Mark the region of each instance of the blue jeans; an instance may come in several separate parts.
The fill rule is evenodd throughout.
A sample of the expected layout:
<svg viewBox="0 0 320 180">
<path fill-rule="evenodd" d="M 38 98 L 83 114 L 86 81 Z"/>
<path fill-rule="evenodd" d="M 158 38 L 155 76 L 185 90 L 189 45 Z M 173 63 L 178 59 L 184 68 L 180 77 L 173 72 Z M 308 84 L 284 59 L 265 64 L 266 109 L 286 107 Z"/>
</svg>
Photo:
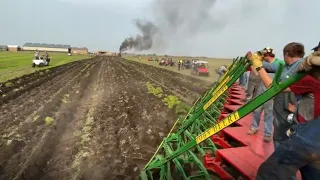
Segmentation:
<svg viewBox="0 0 320 180">
<path fill-rule="evenodd" d="M 316 119 L 303 124 L 299 124 L 297 128 L 295 133 L 288 139 L 284 141 L 278 146 L 270 157 L 264 162 L 260 166 L 257 173 L 256 180 L 283 180 L 290 179 L 290 177 L 295 176 L 297 171 L 300 170 L 301 174 L 303 180 L 315 180 L 319 179 L 320 175 L 320 116 Z"/>
<path fill-rule="evenodd" d="M 261 106 L 255 110 L 253 112 L 253 118 L 251 124 L 251 129 L 255 130 L 259 129 L 260 120 L 262 112 L 263 110 L 264 112 L 264 135 L 266 136 L 270 136 L 272 135 L 273 117 L 274 119 L 273 112 L 273 100 L 269 100 Z"/>
<path fill-rule="evenodd" d="M 240 76 L 239 81 L 240 85 L 243 85 L 241 86 L 246 87 L 248 82 L 248 77 L 249 79 L 248 75 L 249 74 L 245 72 Z"/>
<path fill-rule="evenodd" d="M 274 149 L 275 149 L 280 146 L 280 145 L 284 143 L 284 140 L 280 141 L 281 140 L 276 140 L 274 139 L 273 141 L 274 145 Z"/>
<path fill-rule="evenodd" d="M 282 144 L 286 141 L 284 140 L 277 140 L 273 139 L 274 147 L 274 149 L 276 149 Z M 289 180 L 296 180 L 296 176 L 291 176 L 293 177 L 289 178 Z"/>
</svg>

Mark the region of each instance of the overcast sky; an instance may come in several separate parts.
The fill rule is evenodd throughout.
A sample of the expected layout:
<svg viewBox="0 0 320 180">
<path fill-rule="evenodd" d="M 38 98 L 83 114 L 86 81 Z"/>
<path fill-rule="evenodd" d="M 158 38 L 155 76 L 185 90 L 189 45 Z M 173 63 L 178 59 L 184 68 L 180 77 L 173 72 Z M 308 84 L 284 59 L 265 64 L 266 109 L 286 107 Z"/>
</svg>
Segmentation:
<svg viewBox="0 0 320 180">
<path fill-rule="evenodd" d="M 30 0 L 0 0 L 0 15 L 1 19 L 0 34 L 0 44 L 14 44 L 22 45 L 26 42 L 62 44 L 69 44 L 73 46 L 85 46 L 92 50 L 105 50 L 118 51 L 120 44 L 126 37 L 135 36 L 138 32 L 132 19 L 140 18 L 155 21 L 157 8 L 153 3 L 160 0 Z M 149 50 L 152 52 L 187 55 L 197 55 L 217 57 L 232 57 L 243 54 L 248 50 L 257 50 L 267 46 L 273 47 L 282 59 L 282 47 L 289 42 L 296 41 L 304 43 L 308 53 L 320 40 L 320 15 L 319 10 L 320 0 L 215 0 L 218 1 L 210 9 L 210 14 L 217 20 L 223 21 L 223 27 L 209 26 L 204 29 L 194 32 L 188 36 L 182 33 L 170 33 L 165 37 L 170 37 L 165 48 Z M 188 1 L 170 0 L 182 3 Z M 190 14 L 196 10 L 190 8 Z M 193 0 L 198 3 L 203 0 Z M 201 26 L 207 22 L 203 21 Z M 184 29 L 178 32 L 185 32 Z"/>
</svg>

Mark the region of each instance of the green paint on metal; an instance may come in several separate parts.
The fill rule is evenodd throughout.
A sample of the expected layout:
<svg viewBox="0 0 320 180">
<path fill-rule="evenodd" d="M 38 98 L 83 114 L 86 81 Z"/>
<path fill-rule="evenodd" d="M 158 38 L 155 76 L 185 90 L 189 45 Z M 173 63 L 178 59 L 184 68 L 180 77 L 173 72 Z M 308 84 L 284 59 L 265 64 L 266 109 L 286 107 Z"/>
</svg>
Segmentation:
<svg viewBox="0 0 320 180">
<path fill-rule="evenodd" d="M 261 95 L 252 100 L 237 111 L 233 113 L 218 123 L 217 120 L 220 116 L 224 101 L 227 96 L 226 92 L 229 88 L 246 70 L 250 64 L 246 58 L 237 58 L 229 68 L 227 72 L 219 81 L 219 83 L 214 84 L 212 88 L 192 107 L 188 115 L 183 120 L 179 120 L 180 127 L 176 133 L 169 134 L 162 142 L 156 155 L 149 162 L 141 173 L 140 177 L 144 180 L 153 179 L 154 172 L 158 172 L 157 175 L 161 179 L 171 179 L 174 172 L 180 174 L 180 178 L 187 179 L 210 179 L 210 176 L 199 159 L 196 154 L 200 155 L 201 159 L 208 150 L 215 154 L 216 147 L 209 137 L 227 127 L 248 114 L 257 108 L 293 83 L 301 79 L 306 74 L 297 74 L 279 83 L 278 82 L 283 66 L 281 66 L 276 75 L 271 87 Z M 185 168 L 192 167 L 193 171 L 185 170 Z"/>
<path fill-rule="evenodd" d="M 176 133 L 169 134 L 168 137 L 163 140 L 160 147 L 162 150 L 156 153 L 164 155 L 155 156 L 146 166 L 144 171 L 141 174 L 141 179 L 151 179 L 152 177 L 150 169 L 160 169 L 160 174 L 157 175 L 162 179 L 168 179 L 168 171 L 164 172 L 169 162 L 175 167 L 183 179 L 187 179 L 199 177 L 206 179 L 210 177 L 202 163 L 194 163 L 197 162 L 201 162 L 191 151 L 180 156 L 171 161 L 166 161 L 167 157 L 174 153 L 174 150 L 180 149 L 185 147 L 187 142 L 191 141 L 203 131 L 208 128 L 216 124 L 216 119 L 220 116 L 220 112 L 223 107 L 224 100 L 227 96 L 225 94 L 227 89 L 234 83 L 247 68 L 250 64 L 245 58 L 237 58 L 229 68 L 226 74 L 220 79 L 219 83 L 215 83 L 211 89 L 201 98 L 199 102 L 195 104 L 191 111 L 184 120 L 180 122 L 181 126 Z M 210 139 L 204 143 L 195 146 L 202 156 L 205 154 L 205 150 L 210 150 L 214 153 L 217 149 L 212 141 Z M 190 163 L 191 160 L 194 167 L 196 165 L 197 172 L 190 173 L 188 174 L 184 173 L 182 164 Z M 154 166 L 158 162 L 165 162 L 158 166 Z M 220 92 L 219 96 L 215 95 Z M 145 174 L 149 174 L 146 178 Z"/>
</svg>

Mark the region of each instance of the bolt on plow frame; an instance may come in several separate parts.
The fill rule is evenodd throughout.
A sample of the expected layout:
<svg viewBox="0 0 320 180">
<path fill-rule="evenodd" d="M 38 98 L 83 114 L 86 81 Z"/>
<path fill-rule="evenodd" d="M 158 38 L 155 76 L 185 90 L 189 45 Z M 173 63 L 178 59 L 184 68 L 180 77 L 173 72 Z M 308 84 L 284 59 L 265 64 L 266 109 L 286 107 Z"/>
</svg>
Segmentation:
<svg viewBox="0 0 320 180">
<path fill-rule="evenodd" d="M 244 117 L 298 80 L 304 77 L 305 73 L 297 73 L 290 77 L 279 83 L 279 78 L 283 69 L 283 65 L 281 65 L 274 78 L 271 87 L 262 94 L 253 99 L 223 119 L 219 120 L 221 112 L 224 108 L 224 104 L 228 99 L 228 90 L 247 69 L 251 65 L 248 59 L 242 57 L 234 59 L 232 64 L 224 75 L 220 78 L 219 82 L 215 83 L 212 87 L 202 98 L 200 96 L 188 113 L 184 118 L 179 117 L 167 136 L 162 141 L 154 155 L 145 166 L 140 175 L 141 180 L 148 180 L 159 179 L 163 180 L 180 179 L 211 179 L 211 175 L 202 162 L 205 157 L 209 154 L 214 157 L 217 147 L 209 138 Z"/>
</svg>

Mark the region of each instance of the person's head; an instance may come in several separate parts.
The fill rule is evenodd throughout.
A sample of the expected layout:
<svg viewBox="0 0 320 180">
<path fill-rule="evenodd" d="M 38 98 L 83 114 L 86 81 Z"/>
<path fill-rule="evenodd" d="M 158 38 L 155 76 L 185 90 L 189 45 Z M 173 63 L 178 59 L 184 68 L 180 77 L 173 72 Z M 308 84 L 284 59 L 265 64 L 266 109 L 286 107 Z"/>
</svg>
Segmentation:
<svg viewBox="0 0 320 180">
<path fill-rule="evenodd" d="M 305 53 L 304 46 L 302 43 L 293 42 L 288 44 L 283 48 L 283 54 L 285 63 L 288 65 L 289 65 L 304 57 Z"/>
<path fill-rule="evenodd" d="M 272 62 L 275 58 L 275 54 L 273 53 L 273 49 L 269 47 L 267 47 L 263 49 L 264 53 L 265 51 L 263 59 L 268 62 Z"/>
</svg>

